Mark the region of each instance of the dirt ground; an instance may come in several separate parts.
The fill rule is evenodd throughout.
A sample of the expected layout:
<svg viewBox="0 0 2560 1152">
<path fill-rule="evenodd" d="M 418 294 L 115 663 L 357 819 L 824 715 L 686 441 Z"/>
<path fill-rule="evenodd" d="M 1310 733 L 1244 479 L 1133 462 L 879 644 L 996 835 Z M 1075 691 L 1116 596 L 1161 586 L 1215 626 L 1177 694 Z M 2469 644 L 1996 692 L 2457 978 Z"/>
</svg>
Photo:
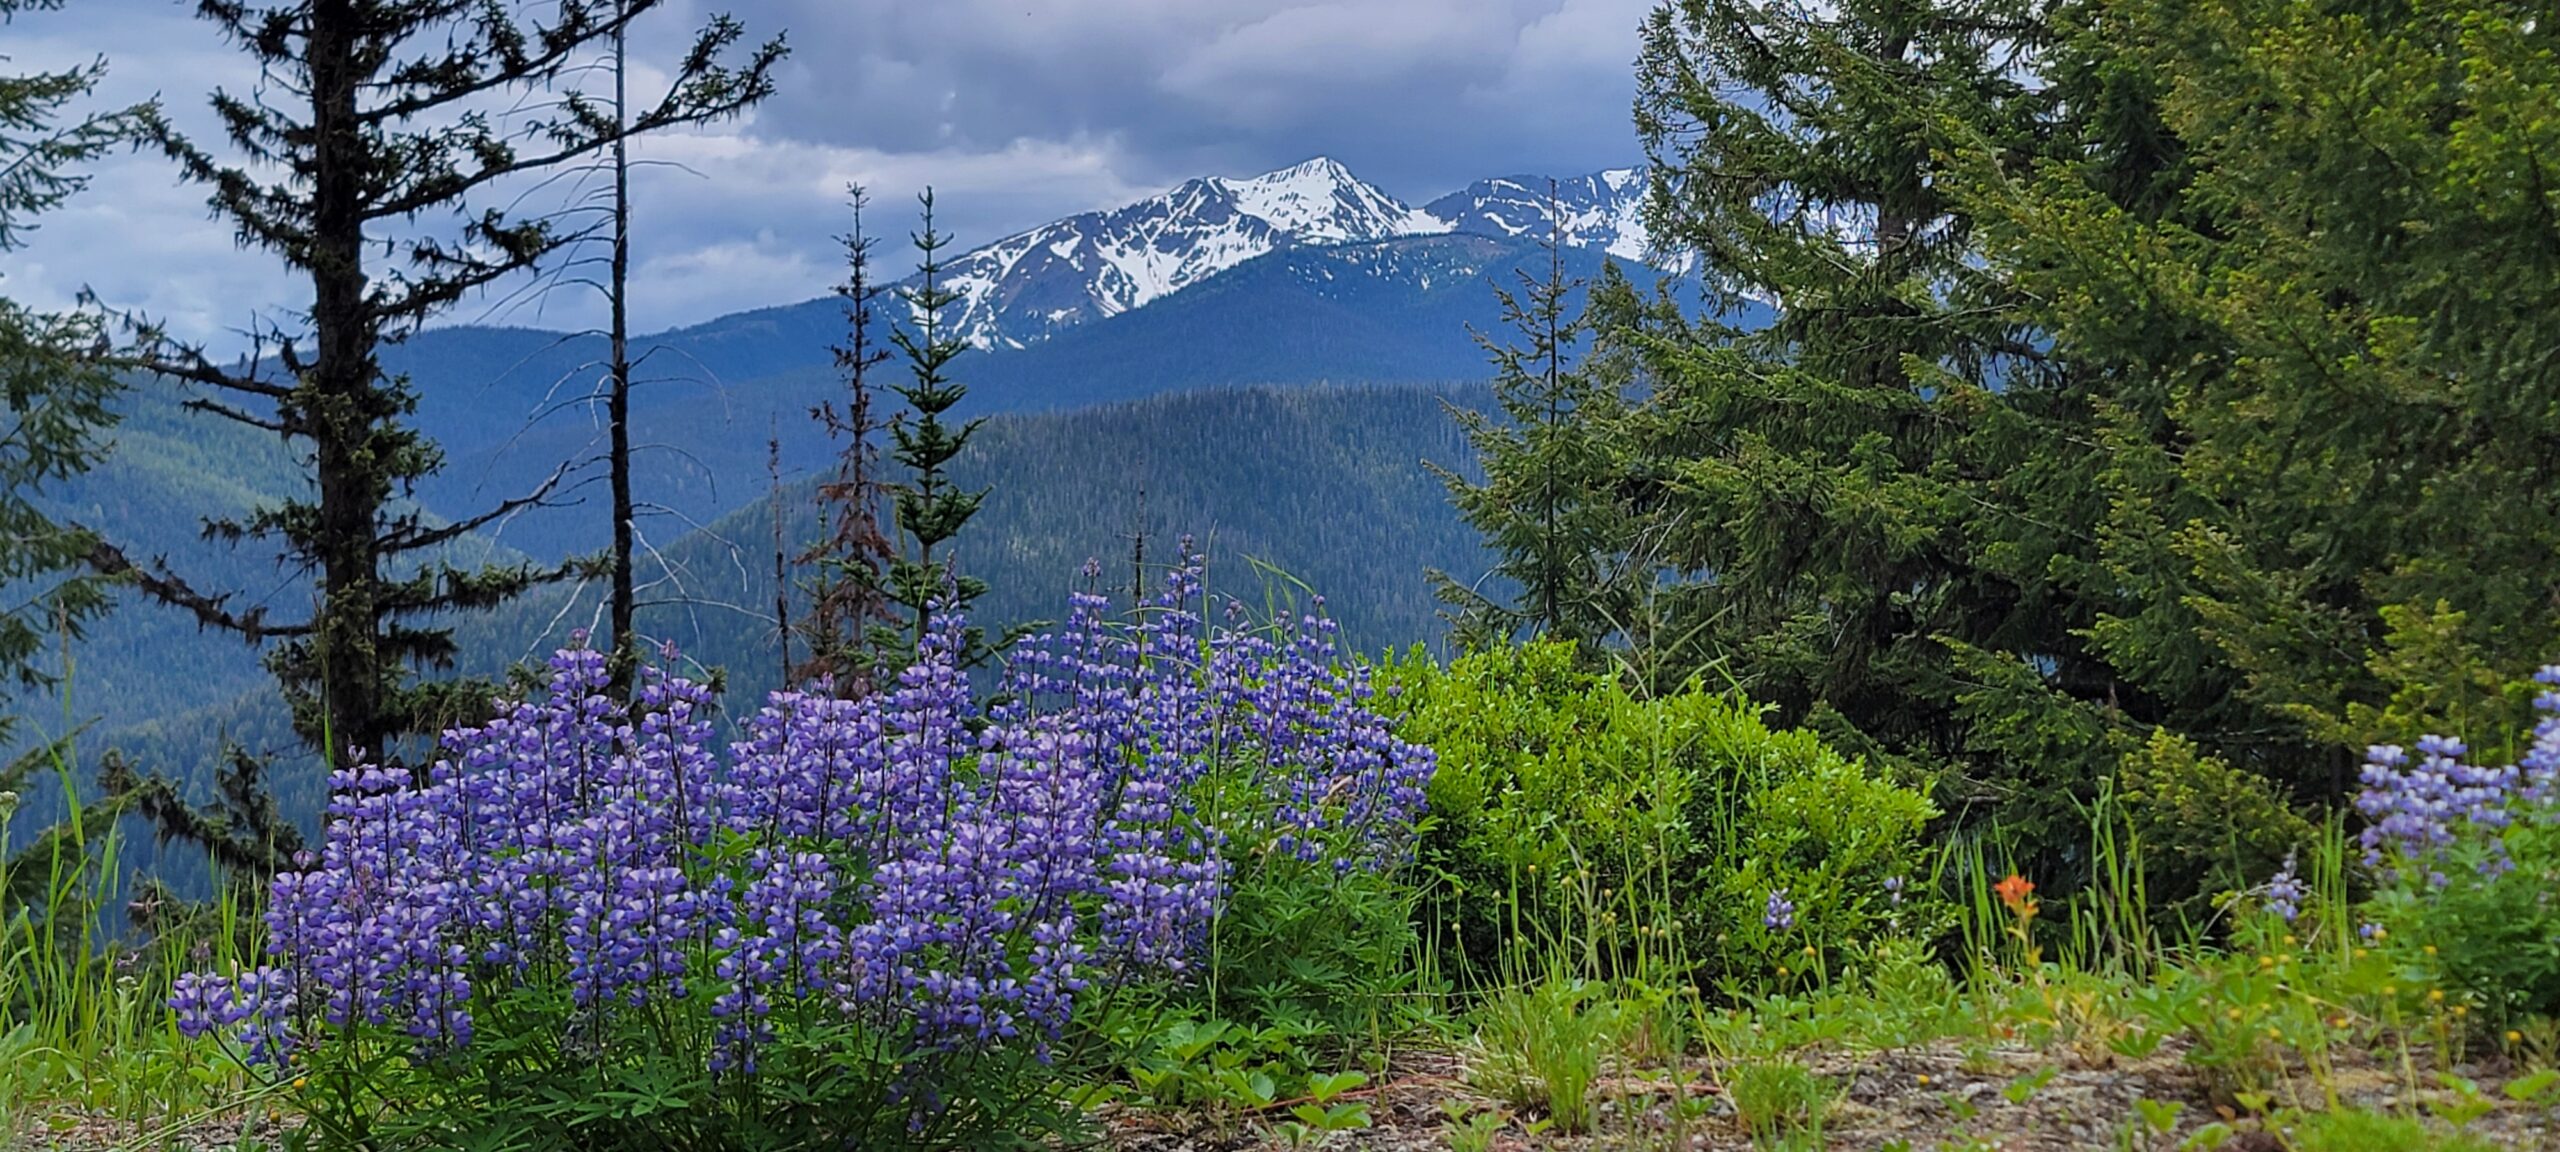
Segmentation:
<svg viewBox="0 0 2560 1152">
<path fill-rule="evenodd" d="M 2219 1109 L 2173 1044 L 2140 1061 L 2119 1061 L 2108 1067 L 2078 1067 L 2067 1057 L 2023 1046 L 1965 1049 L 1948 1042 L 1883 1053 L 1829 1053 L 1805 1059 L 1806 1066 L 1841 1089 L 1824 1127 L 1825 1147 L 1856 1152 L 1939 1149 L 1978 1152 L 2064 1152 L 2172 1149 L 2208 1123 L 2227 1122 L 2236 1130 L 2227 1152 L 2279 1152 L 2285 1145 L 2251 1120 Z M 1593 1094 L 1602 1101 L 1592 1134 L 1571 1136 L 1532 1130 L 1534 1117 L 1508 1118 L 1491 1145 L 1500 1152 L 1648 1149 L 1664 1152 L 1746 1150 L 1754 1147 L 1710 1069 L 1700 1066 L 1679 1085 L 1658 1081 L 1602 1081 Z M 1331 1152 L 1437 1152 L 1451 1147 L 1451 1111 L 1500 1111 L 1502 1105 L 1472 1089 L 1456 1054 L 1426 1051 L 1406 1055 L 1374 1086 L 1345 1095 L 1371 1104 L 1371 1128 L 1331 1135 L 1320 1145 Z M 112 1149 L 178 1149 L 199 1152 L 238 1148 L 245 1135 L 273 1143 L 278 1121 L 232 1117 L 159 1132 L 68 1109 L 37 1116 L 12 1118 L 0 1147 L 88 1152 Z M 1224 1117 L 1114 1107 L 1101 1115 L 1104 1152 L 1229 1152 L 1286 1147 L 1271 1117 Z M 2503 1148 L 2560 1151 L 2560 1109 L 2519 1105 L 2498 1094 L 2506 1069 L 2486 1064 L 2465 1070 L 2497 1108 L 2469 1123 L 2468 1131 Z M 2454 1099 L 2452 1091 L 2428 1087 L 2406 1102 L 2401 1076 L 2376 1062 L 2365 1059 L 2338 1067 L 2327 1077 L 2343 1104 L 2390 1112 L 2412 1104 L 2420 1114 Z M 2140 1133 L 2136 1097 L 2182 1105 L 2172 1134 Z M 1668 1104 L 1676 1090 L 1695 1102 L 1683 1121 Z"/>
<path fill-rule="evenodd" d="M 1997 1047 L 1970 1055 L 1949 1041 L 1886 1053 L 1835 1053 L 1807 1059 L 1807 1067 L 1843 1088 L 1823 1128 L 1825 1147 L 1860 1152 L 1890 1149 L 2061 1152 L 2171 1149 L 2208 1123 L 2227 1122 L 2236 1132 L 2221 1148 L 2234 1152 L 2272 1152 L 2284 1146 L 2255 1122 L 2218 1109 L 2202 1080 L 2181 1062 L 2182 1048 L 2167 1045 L 2147 1059 L 2091 1069 L 2025 1046 Z M 1683 1089 L 1699 1102 L 1697 1118 L 1677 1124 L 1668 1105 L 1672 1084 L 1604 1082 L 1595 1092 L 1605 1100 L 1591 1135 L 1532 1134 L 1517 1120 L 1507 1123 L 1491 1145 L 1502 1152 L 1553 1149 L 1751 1150 L 1754 1146 L 1713 1074 L 1702 1067 Z M 1325 1146 L 1338 1152 L 1436 1152 L 1450 1147 L 1452 1102 L 1495 1111 L 1502 1105 L 1471 1090 L 1455 1058 L 1427 1054 L 1364 1094 L 1371 1103 L 1373 1128 L 1334 1136 Z M 1112 1116 L 1112 1147 L 1130 1152 L 1216 1152 L 1276 1146 L 1269 1126 L 1140 1113 Z M 2504 1148 L 2560 1151 L 2560 1114 L 2550 1107 L 2526 1108 L 2497 1095 L 2503 1069 L 2476 1068 L 2480 1089 L 2502 1107 L 2469 1123 L 2468 1131 Z M 2343 1066 L 2331 1073 L 2341 1104 L 2389 1111 L 2402 1106 L 2400 1079 L 2368 1060 Z M 2182 1105 L 2172 1133 L 2125 1140 L 2140 1125 L 2136 1097 Z M 2454 1098 L 2449 1090 L 2421 1091 L 2417 1109 Z M 2049 1070 L 2052 1075 L 2030 1090 L 2025 1086 Z"/>
</svg>

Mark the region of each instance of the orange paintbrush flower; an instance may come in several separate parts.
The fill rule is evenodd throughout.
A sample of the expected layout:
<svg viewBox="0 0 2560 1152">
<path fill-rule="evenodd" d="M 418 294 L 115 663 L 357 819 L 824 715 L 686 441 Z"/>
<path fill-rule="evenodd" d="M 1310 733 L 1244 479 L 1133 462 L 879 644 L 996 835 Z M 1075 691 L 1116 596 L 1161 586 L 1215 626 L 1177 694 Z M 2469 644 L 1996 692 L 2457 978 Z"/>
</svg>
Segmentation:
<svg viewBox="0 0 2560 1152">
<path fill-rule="evenodd" d="M 2003 904 L 2019 915 L 2033 915 L 2036 906 L 2032 896 L 2035 886 L 2020 875 L 2013 872 L 1994 886 L 1994 891 Z"/>
</svg>

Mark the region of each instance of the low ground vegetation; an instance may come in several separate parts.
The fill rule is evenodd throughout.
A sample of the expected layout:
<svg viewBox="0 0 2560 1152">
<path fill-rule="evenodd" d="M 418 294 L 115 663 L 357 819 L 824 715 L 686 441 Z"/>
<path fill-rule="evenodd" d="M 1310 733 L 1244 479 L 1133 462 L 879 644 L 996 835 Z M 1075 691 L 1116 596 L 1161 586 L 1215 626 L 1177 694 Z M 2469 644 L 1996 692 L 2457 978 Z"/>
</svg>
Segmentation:
<svg viewBox="0 0 2560 1152">
<path fill-rule="evenodd" d="M 957 634 L 943 636 L 892 690 L 859 700 L 777 694 L 723 753 L 706 687 L 657 676 L 627 712 L 604 695 L 601 654 L 563 652 L 545 689 L 448 738 L 434 773 L 341 772 L 324 842 L 281 876 L 144 939 L 106 935 L 96 905 L 116 867 L 114 836 L 18 857 L 4 958 L 0 1112 L 17 1147 L 996 1147 L 1062 1141 L 1124 1147 L 2361 1149 L 2539 1147 L 2560 1136 L 2560 987 L 2552 954 L 2560 849 L 2560 670 L 2545 670 L 2539 723 L 2496 768 L 2447 737 L 2370 751 L 2354 833 L 2336 819 L 2198 922 L 2148 906 L 2136 823 L 2105 798 L 2088 811 L 2094 883 L 2057 895 L 2006 865 L 1997 834 L 1932 838 L 1926 785 L 1896 782 L 1706 687 L 1648 698 L 1547 643 L 1368 669 L 1332 650 L 1320 617 L 1224 627 L 1180 575 L 1142 612 L 1079 597 L 1065 627 L 1020 652 L 1010 691 L 984 706 L 952 666 Z"/>
</svg>

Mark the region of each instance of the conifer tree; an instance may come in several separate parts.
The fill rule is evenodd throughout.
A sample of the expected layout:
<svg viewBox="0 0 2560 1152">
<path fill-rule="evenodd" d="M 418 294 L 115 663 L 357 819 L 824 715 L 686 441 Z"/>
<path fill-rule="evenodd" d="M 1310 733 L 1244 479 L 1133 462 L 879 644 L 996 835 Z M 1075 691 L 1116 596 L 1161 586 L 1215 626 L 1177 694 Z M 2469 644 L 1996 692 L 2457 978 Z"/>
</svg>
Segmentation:
<svg viewBox="0 0 2560 1152">
<path fill-rule="evenodd" d="M 1437 597 L 1452 608 L 1453 640 L 1466 650 L 1509 641 L 1523 631 L 1591 647 L 1618 632 L 1627 608 L 1616 593 L 1617 556 L 1628 548 L 1627 523 L 1615 498 L 1613 444 L 1626 408 L 1618 387 L 1574 355 L 1586 334 L 1584 319 L 1573 313 L 1571 297 L 1583 285 L 1564 273 L 1560 212 L 1550 187 L 1543 276 L 1516 269 L 1518 288 L 1495 287 L 1503 318 L 1520 342 L 1503 344 L 1487 333 L 1475 334 L 1495 366 L 1494 395 L 1502 416 L 1450 405 L 1486 476 L 1480 483 L 1450 469 L 1433 466 L 1464 519 L 1484 536 L 1498 558 L 1487 576 L 1518 588 L 1507 601 L 1440 571 L 1431 573 Z"/>
<path fill-rule="evenodd" d="M 197 12 L 257 62 L 273 86 L 250 98 L 218 90 L 211 100 L 239 160 L 229 163 L 155 115 L 147 130 L 188 180 L 210 186 L 213 211 L 233 223 L 243 244 L 270 251 L 311 285 L 306 332 L 262 328 L 254 358 L 234 367 L 145 326 L 149 368 L 196 388 L 191 407 L 277 434 L 310 459 L 314 494 L 207 528 L 220 538 L 274 540 L 290 563 L 316 573 L 319 601 L 309 618 L 281 622 L 102 544 L 92 563 L 252 644 L 278 641 L 267 658 L 294 707 L 298 731 L 326 756 L 383 757 L 395 736 L 432 731 L 461 712 L 472 685 L 416 683 L 413 670 L 450 665 L 454 646 L 437 616 L 492 607 L 568 570 L 526 564 L 465 569 L 444 558 L 447 545 L 550 494 L 550 484 L 479 514 L 439 524 L 397 498 L 442 462 L 438 450 L 404 422 L 416 401 L 405 380 L 384 374 L 376 351 L 472 293 L 539 266 L 567 240 L 547 223 L 472 204 L 497 184 L 596 154 L 627 138 L 731 115 L 768 93 L 781 41 L 762 44 L 734 67 L 723 62 L 744 34 L 737 21 L 715 16 L 675 68 L 666 96 L 627 120 L 575 90 L 532 112 L 506 113 L 505 103 L 554 88 L 564 68 L 660 5 L 654 0 L 563 0 L 550 23 L 523 21 L 504 5 L 462 5 L 443 0 L 202 0 Z M 455 233 L 444 237 L 410 223 L 444 214 L 457 218 Z"/>
<path fill-rule="evenodd" d="M 39 504 L 45 489 L 83 473 L 103 455 L 114 416 L 109 404 L 119 389 L 104 342 L 107 334 L 95 315 L 43 313 L 0 295 L 0 403 L 6 403 L 8 433 L 0 438 L 0 584 L 10 592 L 0 619 L 0 679 L 19 690 L 40 689 L 52 680 L 39 658 L 49 640 L 76 638 L 84 625 L 108 609 L 108 596 L 85 562 L 94 541 L 79 527 L 58 522 Z M 86 178 L 72 169 L 134 139 L 147 107 L 64 117 L 70 105 L 90 94 L 105 72 L 103 60 L 63 71 L 0 76 L 0 253 L 18 249 L 40 214 L 58 207 L 81 189 Z M 60 0 L 0 0 L 0 27 L 12 26 L 23 12 L 57 9 Z M 0 736 L 6 736 L 13 722 L 0 715 Z M 13 787 L 7 773 L 0 771 L 0 790 Z"/>
<path fill-rule="evenodd" d="M 2376 6 L 2281 0 L 2097 0 L 2074 7 L 2077 69 L 2138 90 L 2097 106 L 2140 112 L 2168 165 L 2128 165 L 2057 156 L 2004 180 L 1982 174 L 1956 184 L 1992 225 L 1990 254 L 2018 278 L 2058 351 L 2125 381 L 2108 421 L 2104 580 L 2129 594 L 2092 626 L 2096 643 L 2153 697 L 2223 700 L 2216 722 L 2185 726 L 2201 749 L 2315 795 L 2348 789 L 2357 750 L 2432 732 L 2513 731 L 2528 700 L 2506 682 L 2560 652 L 2560 583 L 2550 562 L 2560 538 L 2560 238 L 2544 176 L 2560 163 L 2545 111 L 2560 95 L 2548 6 L 2499 0 Z"/>
<path fill-rule="evenodd" d="M 2065 886 L 2084 861 L 2085 803 L 2111 777 L 2151 842 L 2211 845 L 2212 855 L 2155 861 L 2153 898 L 2168 908 L 2263 874 L 2303 828 L 2277 784 L 2311 784 L 2323 757 L 2298 725 L 2247 692 L 2261 666 L 2288 672 L 2313 666 L 2230 644 L 2248 631 L 2306 637 L 2312 613 L 2219 604 L 2214 585 L 2245 568 L 2212 546 L 2222 525 L 2246 524 L 2297 545 L 2322 537 L 2258 479 L 2227 469 L 2216 488 L 2195 483 L 2197 465 L 2231 468 L 2208 426 L 2286 410 L 2337 429 L 2306 389 L 2275 409 L 2243 388 L 2181 394 L 2181 379 L 2227 379 L 2230 346 L 2192 293 L 2248 262 L 2224 242 L 2250 221 L 2309 219 L 2299 204 L 2243 206 L 2193 194 L 2197 142 L 2179 118 L 2180 92 L 2218 87 L 2252 58 L 2242 34 L 2185 55 L 2158 51 L 2230 23 L 2177 0 L 2096 0 L 2048 5 L 1998 0 L 1863 0 L 1821 10 L 1679 0 L 1647 23 L 1638 120 L 1656 167 L 1648 218 L 1658 242 L 1697 254 L 1717 304 L 1767 308 L 1765 327 L 1712 325 L 1643 340 L 1651 395 L 1632 419 L 1627 496 L 1676 548 L 1674 602 L 1700 642 L 1674 664 L 1720 662 L 1749 691 L 1855 750 L 1931 770 L 1955 810 L 1995 815 L 2031 865 Z M 2338 492 L 2326 470 L 2341 457 L 2302 426 L 2249 447 L 2256 461 L 2300 460 L 2304 488 Z M 2232 134 L 2223 143 L 2253 158 L 2271 157 L 2263 134 Z M 2256 589 L 2306 587 L 2269 567 L 2254 574 Z M 2311 597 L 2333 606 L 2344 580 Z"/>
<path fill-rule="evenodd" d="M 844 306 L 847 340 L 830 348 L 846 389 L 841 408 L 831 399 L 812 408 L 811 415 L 841 444 L 835 474 L 817 487 L 823 535 L 799 560 L 818 569 L 808 619 L 809 660 L 796 670 L 801 680 L 828 679 L 839 694 L 858 697 L 875 686 L 877 655 L 872 646 L 873 631 L 888 622 L 887 574 L 897 552 L 880 521 L 885 494 L 877 439 L 884 421 L 875 409 L 870 374 L 891 355 L 870 336 L 877 300 L 887 289 L 870 272 L 870 258 L 877 241 L 865 229 L 866 190 L 857 185 L 847 189 L 852 228 L 842 239 L 848 277 L 833 290 Z"/>
<path fill-rule="evenodd" d="M 1993 677 L 2024 676 L 2079 700 L 2117 698 L 2122 682 L 2079 635 L 2095 616 L 2062 582 L 2088 566 L 2099 509 L 2093 454 L 2091 381 L 2045 354 L 2007 283 L 1984 266 L 1971 215 L 1946 190 L 1958 150 L 2011 169 L 2075 136 L 2075 108 L 2034 75 L 2052 41 L 2043 7 L 2025 0 L 1856 0 L 1825 7 L 1675 0 L 1644 25 L 1637 120 L 1653 169 L 1646 219 L 1657 246 L 1694 256 L 1717 317 L 1670 334 L 1638 334 L 1651 394 L 1631 420 L 1623 497 L 1642 510 L 1676 580 L 1657 661 L 1674 670 L 1717 664 L 1749 693 L 1861 754 L 1917 762 L 1944 774 L 1950 805 L 1993 811 L 2034 847 L 2062 847 L 2085 825 L 2073 807 L 2119 752 L 2106 738 L 2004 725 L 1984 701 Z"/>
<path fill-rule="evenodd" d="M 896 290 L 911 322 L 891 327 L 890 341 L 908 367 L 909 379 L 893 388 L 906 407 L 890 423 L 891 459 L 905 470 L 905 479 L 887 487 L 899 549 L 876 593 L 890 605 L 889 619 L 871 628 L 870 657 L 875 676 L 904 666 L 931 630 L 937 610 L 964 611 L 988 589 L 984 580 L 961 571 L 951 544 L 985 499 L 988 489 L 962 489 L 949 475 L 950 466 L 985 420 L 981 416 L 955 424 L 948 419 L 968 390 L 949 375 L 949 367 L 969 346 L 949 329 L 949 312 L 962 296 L 943 279 L 949 237 L 935 228 L 935 197 L 929 189 L 921 195 L 922 227 L 912 238 L 919 257 L 915 284 Z M 991 647 L 984 628 L 973 623 L 964 630 L 963 666 L 978 664 L 1018 633 L 1012 630 Z M 840 569 L 849 580 L 870 580 L 860 567 Z"/>
</svg>

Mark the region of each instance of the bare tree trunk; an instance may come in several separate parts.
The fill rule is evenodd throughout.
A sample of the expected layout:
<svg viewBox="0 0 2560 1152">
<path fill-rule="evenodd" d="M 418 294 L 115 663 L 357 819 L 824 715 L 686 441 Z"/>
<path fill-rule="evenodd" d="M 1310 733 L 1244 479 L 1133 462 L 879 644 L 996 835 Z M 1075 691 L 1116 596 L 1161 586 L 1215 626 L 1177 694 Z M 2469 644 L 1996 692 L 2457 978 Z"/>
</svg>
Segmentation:
<svg viewBox="0 0 2560 1152">
<path fill-rule="evenodd" d="M 618 133 L 611 152 L 614 181 L 612 253 L 610 263 L 610 373 L 608 404 L 610 495 L 612 508 L 611 597 L 609 612 L 611 685 L 614 697 L 627 700 L 638 661 L 638 644 L 634 629 L 634 512 L 631 482 L 630 411 L 631 369 L 628 344 L 627 305 L 629 250 L 629 213 L 627 143 Z M 617 129 L 624 123 L 626 88 L 626 36 L 618 30 L 614 37 L 614 98 Z"/>
<path fill-rule="evenodd" d="M 784 513 L 779 475 L 779 440 L 777 423 L 769 441 L 768 461 L 773 539 L 777 631 L 781 653 L 781 687 L 787 688 L 792 684 L 793 672 L 787 555 L 785 547 Z"/>
</svg>

